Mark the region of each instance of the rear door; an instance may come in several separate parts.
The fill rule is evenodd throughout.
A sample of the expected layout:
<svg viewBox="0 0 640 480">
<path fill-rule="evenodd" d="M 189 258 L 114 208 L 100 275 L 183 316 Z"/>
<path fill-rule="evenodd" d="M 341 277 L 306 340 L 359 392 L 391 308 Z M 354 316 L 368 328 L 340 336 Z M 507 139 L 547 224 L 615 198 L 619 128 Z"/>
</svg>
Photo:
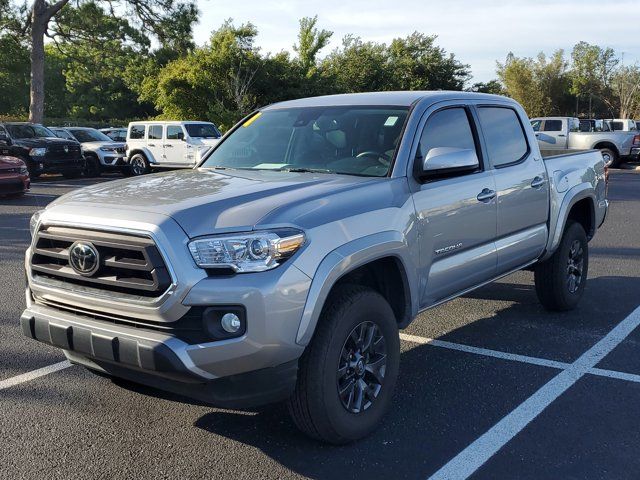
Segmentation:
<svg viewBox="0 0 640 480">
<path fill-rule="evenodd" d="M 194 165 L 194 159 L 187 159 L 187 144 L 184 140 L 185 134 L 183 127 L 180 125 L 166 125 L 166 134 L 164 142 L 164 146 L 165 156 L 168 163 L 179 165 Z"/>
<path fill-rule="evenodd" d="M 483 161 L 475 122 L 470 107 L 453 104 L 427 114 L 420 125 L 417 147 L 414 146 L 414 170 L 431 149 L 445 147 L 475 151 L 480 163 L 476 171 L 446 176 L 421 183 L 413 195 L 419 225 L 422 271 L 421 276 L 425 281 L 420 306 L 427 307 L 459 292 L 493 278 L 495 274 L 496 260 L 495 240 L 497 215 L 494 178 L 492 172 Z"/>
<path fill-rule="evenodd" d="M 160 164 L 167 163 L 164 153 L 163 136 L 163 126 L 159 124 L 150 124 L 147 129 L 147 150 L 149 151 L 156 163 Z"/>
<path fill-rule="evenodd" d="M 540 129 L 536 134 L 539 144 L 540 150 L 559 150 L 566 149 L 567 143 L 567 131 L 568 131 L 566 119 L 545 119 Z"/>
<path fill-rule="evenodd" d="M 547 221 L 549 213 L 549 196 L 547 172 L 543 160 L 530 145 L 522 122 L 527 117 L 520 116 L 517 110 L 507 105 L 478 105 L 476 110 L 481 128 L 485 154 L 494 172 L 497 194 L 497 236 L 496 240 L 497 260 L 497 273 L 501 274 L 517 268 L 537 258 L 542 252 L 547 242 Z"/>
</svg>

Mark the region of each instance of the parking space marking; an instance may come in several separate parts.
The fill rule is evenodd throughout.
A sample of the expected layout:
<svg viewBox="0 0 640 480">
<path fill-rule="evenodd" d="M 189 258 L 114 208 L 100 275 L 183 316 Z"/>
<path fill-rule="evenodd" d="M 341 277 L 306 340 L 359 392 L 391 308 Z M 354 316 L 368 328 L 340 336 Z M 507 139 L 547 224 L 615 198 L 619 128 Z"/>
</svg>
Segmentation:
<svg viewBox="0 0 640 480">
<path fill-rule="evenodd" d="M 35 370 L 0 381 L 0 390 L 12 387 L 58 371 L 71 367 L 73 365 L 68 361 L 64 361 L 54 364 Z"/>
<path fill-rule="evenodd" d="M 555 400 L 587 373 L 629 335 L 640 323 L 640 306 L 628 316 L 592 347 L 582 355 L 566 369 L 552 379 L 516 408 L 507 415 L 431 476 L 429 480 L 441 480 L 466 479 L 477 470 L 539 415 Z"/>
<path fill-rule="evenodd" d="M 572 364 L 551 360 L 504 352 L 466 345 L 452 342 L 400 333 L 400 338 L 409 342 L 428 345 L 470 353 L 478 355 L 487 356 L 507 360 L 514 361 L 564 370 L 570 367 Z"/>
</svg>

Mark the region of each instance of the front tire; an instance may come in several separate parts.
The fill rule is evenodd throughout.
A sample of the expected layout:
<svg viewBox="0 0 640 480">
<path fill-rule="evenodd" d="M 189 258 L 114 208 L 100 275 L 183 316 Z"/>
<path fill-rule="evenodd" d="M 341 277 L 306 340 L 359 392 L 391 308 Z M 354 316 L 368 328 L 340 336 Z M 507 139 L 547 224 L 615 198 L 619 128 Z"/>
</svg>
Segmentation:
<svg viewBox="0 0 640 480">
<path fill-rule="evenodd" d="M 556 252 L 548 259 L 536 266 L 534 275 L 536 292 L 540 302 L 548 311 L 567 311 L 575 308 L 583 295 L 588 273 L 588 246 L 586 234 L 582 226 L 576 222 L 570 220 L 565 229 L 563 236 Z"/>
<path fill-rule="evenodd" d="M 379 293 L 364 287 L 353 285 L 345 285 L 337 289 L 328 300 L 320 319 L 313 338 L 300 360 L 298 379 L 294 392 L 288 402 L 289 411 L 297 427 L 310 437 L 333 444 L 342 444 L 357 440 L 371 433 L 379 424 L 392 402 L 392 396 L 399 370 L 400 346 L 396 318 L 389 304 Z"/>
<path fill-rule="evenodd" d="M 84 172 L 83 171 L 85 177 L 100 177 L 101 173 L 101 166 L 98 157 L 94 155 L 86 155 L 85 165 Z"/>
</svg>

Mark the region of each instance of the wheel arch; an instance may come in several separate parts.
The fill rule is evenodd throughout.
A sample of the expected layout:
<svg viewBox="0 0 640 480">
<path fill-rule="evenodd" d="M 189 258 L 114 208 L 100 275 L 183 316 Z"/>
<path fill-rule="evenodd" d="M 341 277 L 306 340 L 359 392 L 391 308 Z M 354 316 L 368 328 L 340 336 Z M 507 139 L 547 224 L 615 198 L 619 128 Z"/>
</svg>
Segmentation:
<svg viewBox="0 0 640 480">
<path fill-rule="evenodd" d="M 598 150 L 606 148 L 612 150 L 616 156 L 616 157 L 620 157 L 620 153 L 618 148 L 615 144 L 608 141 L 603 141 L 596 143 L 593 147 L 594 149 L 598 149 Z"/>
<path fill-rule="evenodd" d="M 562 202 L 558 210 L 557 221 L 554 228 L 550 230 L 546 251 L 541 260 L 549 258 L 555 251 L 559 244 L 568 221 L 571 219 L 577 221 L 582 224 L 589 240 L 593 237 L 597 228 L 595 211 L 596 205 L 596 197 L 595 192 L 591 184 L 587 183 L 583 183 L 572 188 L 565 194 Z"/>
<path fill-rule="evenodd" d="M 417 273 L 412 266 L 416 262 L 411 260 L 409 248 L 402 234 L 398 232 L 382 232 L 352 241 L 329 253 L 319 265 L 314 275 L 297 333 L 296 342 L 301 345 L 308 344 L 314 332 L 326 301 L 335 287 L 347 283 L 364 285 L 379 291 L 390 303 L 400 327 L 407 326 L 417 313 L 418 296 L 417 287 Z"/>
</svg>

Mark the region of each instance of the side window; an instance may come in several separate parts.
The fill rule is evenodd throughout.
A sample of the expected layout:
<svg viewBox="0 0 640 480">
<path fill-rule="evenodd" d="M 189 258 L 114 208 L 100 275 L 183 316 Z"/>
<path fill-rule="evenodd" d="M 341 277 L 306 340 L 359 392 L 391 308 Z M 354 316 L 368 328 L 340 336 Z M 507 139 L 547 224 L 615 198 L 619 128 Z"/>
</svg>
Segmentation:
<svg viewBox="0 0 640 480">
<path fill-rule="evenodd" d="M 421 136 L 417 154 L 424 159 L 432 148 L 446 147 L 472 150 L 476 153 L 476 147 L 474 138 L 467 114 L 464 108 L 449 108 L 435 113 L 428 119 Z"/>
<path fill-rule="evenodd" d="M 142 139 L 144 138 L 145 130 L 145 126 L 143 125 L 132 125 L 129 130 L 129 138 L 132 139 Z"/>
<path fill-rule="evenodd" d="M 181 140 L 184 138 L 184 134 L 181 126 L 177 126 L 173 125 L 175 126 L 168 126 L 167 129 L 167 139 L 170 140 Z"/>
<path fill-rule="evenodd" d="M 544 125 L 543 131 L 548 132 L 561 132 L 562 130 L 562 120 L 545 120 Z"/>
<path fill-rule="evenodd" d="M 491 163 L 494 167 L 498 167 L 518 162 L 526 155 L 529 150 L 524 131 L 516 112 L 512 108 L 496 107 L 480 107 L 478 111 L 481 127 L 486 143 L 488 156 Z"/>
<path fill-rule="evenodd" d="M 160 125 L 152 125 L 149 127 L 148 138 L 151 140 L 162 139 L 162 126 Z"/>
<path fill-rule="evenodd" d="M 534 132 L 536 132 L 540 131 L 540 129 L 542 121 L 540 120 L 533 120 L 530 122 Z"/>
</svg>

